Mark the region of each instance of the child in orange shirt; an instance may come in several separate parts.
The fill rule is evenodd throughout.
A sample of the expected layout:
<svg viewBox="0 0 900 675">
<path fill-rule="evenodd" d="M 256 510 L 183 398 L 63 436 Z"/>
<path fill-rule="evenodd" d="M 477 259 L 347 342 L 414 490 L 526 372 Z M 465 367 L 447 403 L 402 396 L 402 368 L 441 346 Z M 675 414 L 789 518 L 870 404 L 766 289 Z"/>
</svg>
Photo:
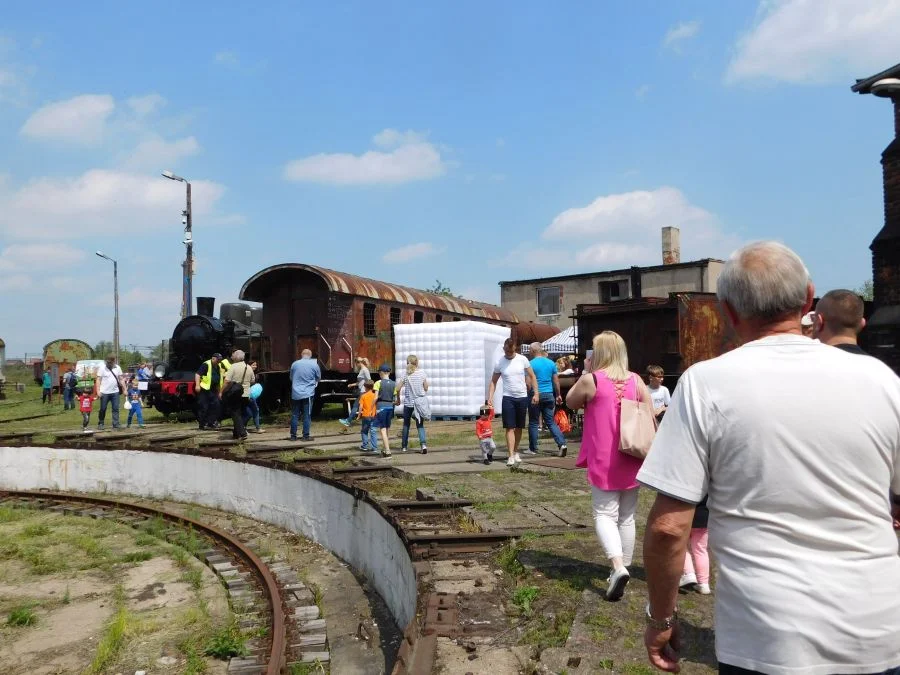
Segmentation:
<svg viewBox="0 0 900 675">
<path fill-rule="evenodd" d="M 485 405 L 480 408 L 480 416 L 476 423 L 476 434 L 479 438 L 484 464 L 488 465 L 492 462 L 494 449 L 496 451 L 496 445 L 492 437 L 493 435 L 492 423 L 494 416 L 494 411 L 492 406 Z"/>
<path fill-rule="evenodd" d="M 374 382 L 369 379 L 364 382 L 365 392 L 359 399 L 359 409 L 358 416 L 361 420 L 361 444 L 360 449 L 364 451 L 378 452 L 377 441 L 377 432 L 373 424 L 376 416 L 376 396 L 374 392 Z"/>
</svg>

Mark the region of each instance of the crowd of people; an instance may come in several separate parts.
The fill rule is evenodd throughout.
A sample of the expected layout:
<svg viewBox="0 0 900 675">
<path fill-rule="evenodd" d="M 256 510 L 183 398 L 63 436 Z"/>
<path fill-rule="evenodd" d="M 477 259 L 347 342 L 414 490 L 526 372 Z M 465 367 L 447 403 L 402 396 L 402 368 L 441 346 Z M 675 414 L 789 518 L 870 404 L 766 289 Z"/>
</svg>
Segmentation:
<svg viewBox="0 0 900 675">
<path fill-rule="evenodd" d="M 642 556 L 648 585 L 645 642 L 651 664 L 663 671 L 679 672 L 680 631 L 677 607 L 680 587 L 692 586 L 702 593 L 710 592 L 708 547 L 717 559 L 715 630 L 719 673 L 821 674 L 830 673 L 900 673 L 900 618 L 896 600 L 900 574 L 896 529 L 900 527 L 900 380 L 886 365 L 864 354 L 856 339 L 864 325 L 862 300 L 850 290 L 829 291 L 812 310 L 814 289 L 806 268 L 794 252 L 777 242 L 746 245 L 731 257 L 718 280 L 718 297 L 743 346 L 686 370 L 671 397 L 660 384 L 662 372 L 650 372 L 650 388 L 629 367 L 623 338 L 608 331 L 595 337 L 591 372 L 583 374 L 566 396 L 570 408 L 584 408 L 583 438 L 578 463 L 585 466 L 592 489 L 596 533 L 612 568 L 605 595 L 612 602 L 622 597 L 629 580 L 635 544 L 635 516 L 639 484 L 657 492 L 647 522 Z M 645 460 L 620 451 L 622 399 L 653 407 L 662 419 Z"/>
</svg>

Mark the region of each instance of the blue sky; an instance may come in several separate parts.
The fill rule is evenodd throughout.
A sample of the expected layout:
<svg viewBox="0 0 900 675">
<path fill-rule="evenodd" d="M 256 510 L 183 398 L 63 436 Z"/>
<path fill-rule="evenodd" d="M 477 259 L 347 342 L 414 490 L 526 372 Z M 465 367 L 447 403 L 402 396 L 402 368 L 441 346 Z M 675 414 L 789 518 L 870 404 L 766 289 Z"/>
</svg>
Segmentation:
<svg viewBox="0 0 900 675">
<path fill-rule="evenodd" d="M 128 3 L 57 4 L 53 12 L 25 2 L 6 9 L 0 27 L 0 331 L 10 356 L 21 356 L 58 337 L 112 338 L 111 266 L 93 255 L 98 248 L 120 261 L 121 342 L 148 346 L 170 335 L 179 314 L 183 187 L 158 175 L 166 168 L 191 179 L 194 187 L 195 293 L 233 301 L 242 283 L 265 265 L 300 261 L 421 288 L 440 281 L 470 298 L 498 302 L 497 281 L 660 262 L 660 227 L 673 224 L 682 228 L 682 260 L 726 256 L 743 241 L 777 237 L 801 253 L 819 289 L 859 285 L 871 276 L 868 244 L 884 222 L 879 155 L 892 136 L 892 114 L 887 102 L 850 93 L 851 83 L 900 61 L 892 28 L 900 19 L 900 0 L 652 1 L 621 3 L 572 2 L 558 8 L 541 2 L 367 3 L 196 3 L 171 7 Z"/>
</svg>

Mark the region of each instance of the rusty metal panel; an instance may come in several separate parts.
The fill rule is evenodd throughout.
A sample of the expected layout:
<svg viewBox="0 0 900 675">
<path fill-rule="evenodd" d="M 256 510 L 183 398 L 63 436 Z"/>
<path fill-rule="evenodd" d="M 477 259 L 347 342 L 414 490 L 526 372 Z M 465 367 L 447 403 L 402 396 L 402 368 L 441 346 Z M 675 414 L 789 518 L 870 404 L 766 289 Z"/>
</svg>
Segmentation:
<svg viewBox="0 0 900 675">
<path fill-rule="evenodd" d="M 44 366 L 46 369 L 51 364 L 59 364 L 74 365 L 77 361 L 93 359 L 94 355 L 93 349 L 86 343 L 80 340 L 74 339 L 59 339 L 51 342 L 44 346 L 44 352 L 43 356 Z"/>
<path fill-rule="evenodd" d="M 732 327 L 714 294 L 678 294 L 679 328 L 680 350 L 684 369 L 698 362 L 718 356 L 736 347 L 738 343 Z"/>
<path fill-rule="evenodd" d="M 454 314 L 472 318 L 493 320 L 510 324 L 518 323 L 518 317 L 513 313 L 498 306 L 435 294 L 420 290 L 361 277 L 316 266 L 297 263 L 288 263 L 263 269 L 244 283 L 239 295 L 240 300 L 262 301 L 268 294 L 274 279 L 283 278 L 283 274 L 290 271 L 307 272 L 318 276 L 331 292 L 374 299 L 390 303 L 417 306 L 444 313 Z"/>
</svg>

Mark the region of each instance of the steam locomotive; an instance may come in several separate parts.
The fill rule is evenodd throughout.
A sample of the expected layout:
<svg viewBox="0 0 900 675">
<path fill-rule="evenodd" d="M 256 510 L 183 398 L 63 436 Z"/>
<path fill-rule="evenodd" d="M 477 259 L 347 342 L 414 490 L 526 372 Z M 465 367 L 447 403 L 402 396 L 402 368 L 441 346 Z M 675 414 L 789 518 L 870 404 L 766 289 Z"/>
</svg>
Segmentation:
<svg viewBox="0 0 900 675">
<path fill-rule="evenodd" d="M 147 403 L 165 414 L 186 411 L 195 411 L 194 375 L 202 363 L 215 353 L 221 353 L 227 357 L 236 349 L 242 349 L 251 360 L 261 335 L 262 308 L 253 308 L 245 303 L 224 303 L 220 308 L 219 319 L 214 316 L 214 298 L 200 296 L 197 300 L 198 314 L 187 317 L 176 325 L 169 343 L 169 357 L 167 362 L 157 363 L 154 368 L 153 377 L 148 385 Z"/>
<path fill-rule="evenodd" d="M 394 359 L 393 325 L 404 323 L 427 323 L 447 321 L 479 321 L 510 327 L 513 337 L 521 343 L 546 340 L 559 331 L 554 327 L 520 320 L 517 315 L 502 307 L 427 292 L 302 263 L 287 263 L 260 270 L 243 285 L 238 299 L 263 304 L 261 310 L 244 303 L 223 303 L 218 320 L 213 315 L 214 298 L 197 298 L 198 314 L 181 320 L 173 332 L 168 363 L 158 364 L 148 388 L 148 402 L 164 413 L 194 410 L 194 371 L 216 351 L 226 356 L 239 347 L 247 354 L 248 363 L 257 362 L 257 381 L 263 385 L 260 407 L 268 413 L 288 407 L 291 389 L 289 369 L 305 348 L 311 350 L 323 371 L 312 409 L 315 415 L 328 400 L 340 402 L 355 394 L 347 386 L 355 380 L 355 356 L 366 356 L 374 367 Z"/>
</svg>

